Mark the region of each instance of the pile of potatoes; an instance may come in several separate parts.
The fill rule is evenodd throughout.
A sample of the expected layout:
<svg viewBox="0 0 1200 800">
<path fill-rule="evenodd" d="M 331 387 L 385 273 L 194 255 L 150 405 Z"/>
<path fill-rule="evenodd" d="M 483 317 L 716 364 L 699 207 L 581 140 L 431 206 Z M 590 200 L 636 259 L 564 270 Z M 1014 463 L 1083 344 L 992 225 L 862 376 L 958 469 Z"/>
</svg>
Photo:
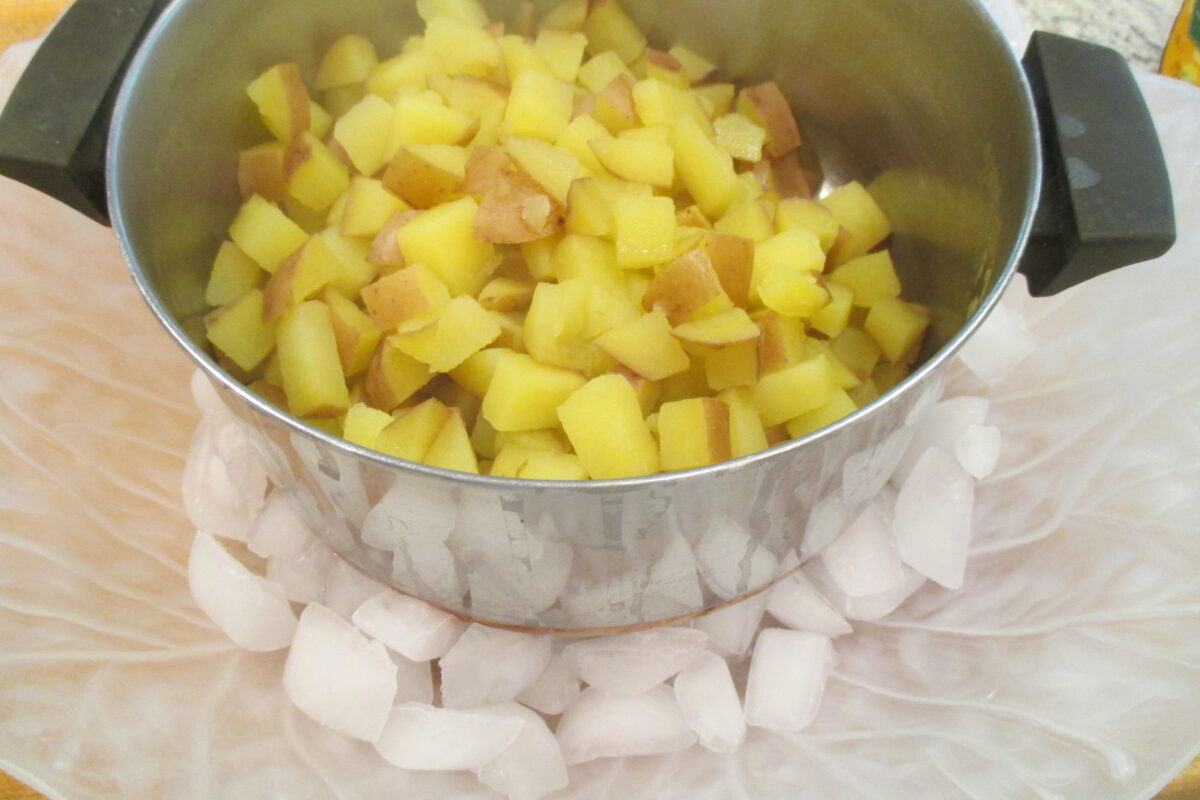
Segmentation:
<svg viewBox="0 0 1200 800">
<path fill-rule="evenodd" d="M 928 325 L 928 310 L 905 300 L 885 242 L 891 232 L 888 220 L 863 186 L 850 182 L 817 201 L 796 155 L 802 140 L 787 100 L 773 82 L 742 88 L 715 80 L 716 66 L 682 45 L 657 51 L 613 0 L 566 0 L 523 36 L 489 20 L 476 0 L 416 0 L 426 31 L 405 41 L 402 52 L 381 62 L 368 38 L 349 34 L 332 43 L 308 89 L 294 63 L 269 68 L 247 88 L 272 139 L 239 154 L 237 177 L 244 202 L 216 256 L 207 288 L 207 336 L 221 364 L 261 396 L 320 429 L 391 456 L 457 471 L 539 480 L 613 479 L 690 469 L 744 456 L 827 426 L 872 401 L 907 375 Z"/>
</svg>

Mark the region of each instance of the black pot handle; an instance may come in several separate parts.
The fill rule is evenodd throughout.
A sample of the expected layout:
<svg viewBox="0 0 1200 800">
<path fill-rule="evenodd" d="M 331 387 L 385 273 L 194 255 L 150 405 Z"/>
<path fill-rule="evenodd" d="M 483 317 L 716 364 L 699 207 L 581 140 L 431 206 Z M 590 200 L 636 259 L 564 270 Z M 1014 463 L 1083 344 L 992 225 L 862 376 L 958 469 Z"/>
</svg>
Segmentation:
<svg viewBox="0 0 1200 800">
<path fill-rule="evenodd" d="M 1084 41 L 1039 31 L 1035 33 L 1023 61 L 1038 112 L 1043 148 L 1044 185 L 1032 236 L 1019 266 L 1034 296 L 1049 296 L 1114 269 L 1162 256 L 1173 246 L 1176 234 L 1171 185 L 1156 130 L 1144 99 L 1124 58 L 1114 50 Z"/>
<path fill-rule="evenodd" d="M 113 106 L 126 66 L 167 0 L 76 0 L 43 41 L 12 93 L 0 117 L 0 174 L 31 186 L 105 225 L 109 223 L 105 187 L 105 154 Z"/>
</svg>

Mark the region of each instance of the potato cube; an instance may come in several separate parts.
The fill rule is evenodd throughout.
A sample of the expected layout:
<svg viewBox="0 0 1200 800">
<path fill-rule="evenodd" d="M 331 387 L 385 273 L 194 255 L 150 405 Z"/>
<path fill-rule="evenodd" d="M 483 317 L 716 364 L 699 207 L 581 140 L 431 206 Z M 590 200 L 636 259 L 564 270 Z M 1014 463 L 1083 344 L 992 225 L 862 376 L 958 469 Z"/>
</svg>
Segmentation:
<svg viewBox="0 0 1200 800">
<path fill-rule="evenodd" d="M 483 399 L 482 415 L 496 431 L 535 430 L 557 426 L 558 422 L 557 408 L 587 381 L 578 373 L 540 363 L 528 355 L 517 353 L 507 353 L 498 359 L 493 375 Z"/>
<path fill-rule="evenodd" d="M 900 280 L 897 275 L 889 252 L 885 250 L 852 259 L 838 266 L 830 275 L 830 281 L 851 288 L 854 296 L 853 305 L 860 307 L 871 307 L 880 300 L 898 298 L 901 290 Z"/>
<path fill-rule="evenodd" d="M 435 92 L 422 92 L 415 94 L 403 94 L 394 102 L 392 126 L 385 155 L 390 158 L 401 146 L 434 144 L 457 145 L 468 139 L 478 124 L 462 113 L 446 107 Z"/>
<path fill-rule="evenodd" d="M 251 373 L 275 348 L 276 327 L 274 321 L 265 321 L 263 315 L 263 292 L 254 287 L 248 291 L 235 303 L 221 312 L 208 328 L 206 336 L 216 349 L 235 363 L 241 369 Z"/>
<path fill-rule="evenodd" d="M 732 112 L 736 90 L 734 85 L 729 83 L 719 83 L 696 87 L 693 92 L 705 107 L 710 118 L 718 118 Z"/>
<path fill-rule="evenodd" d="M 828 253 L 835 242 L 840 230 L 840 225 L 828 209 L 814 201 L 796 197 L 790 197 L 782 199 L 777 207 L 774 221 L 776 229 L 780 233 L 797 228 L 805 230 L 817 236 L 823 250 Z"/>
<path fill-rule="evenodd" d="M 373 237 L 381 231 L 386 223 L 396 212 L 409 209 L 407 204 L 385 187 L 381 181 L 357 175 L 352 180 L 338 224 L 339 231 L 343 237 Z"/>
<path fill-rule="evenodd" d="M 452 380 L 480 399 L 485 396 L 490 385 L 497 365 L 504 355 L 514 352 L 509 349 L 496 347 L 481 350 L 468 357 L 464 362 L 449 373 Z"/>
<path fill-rule="evenodd" d="M 605 176 L 581 178 L 573 182 L 568 194 L 567 231 L 572 234 L 582 234 L 592 236 L 611 237 L 614 232 L 614 206 L 622 196 L 650 196 L 652 191 L 648 185 L 631 183 Z"/>
<path fill-rule="evenodd" d="M 494 247 L 488 243 L 480 242 L 473 237 L 474 219 L 479 207 L 473 198 L 466 197 L 426 211 L 399 229 L 396 238 L 407 264 L 423 263 L 443 280 L 453 295 L 467 294 L 474 295 L 486 283 L 497 264 Z"/>
<path fill-rule="evenodd" d="M 284 169 L 290 195 L 308 207 L 319 211 L 327 209 L 337 198 L 349 188 L 350 181 L 348 169 L 322 142 L 309 132 L 304 132 L 293 138 L 285 154 Z"/>
<path fill-rule="evenodd" d="M 689 91 L 653 78 L 649 78 L 638 82 L 632 87 L 631 92 L 637 116 L 645 126 L 672 126 L 685 117 L 692 119 L 707 136 L 712 133 L 711 123 L 698 98 Z"/>
<path fill-rule="evenodd" d="M 589 146 L 591 140 L 611 138 L 609 131 L 589 114 L 581 114 L 573 119 L 563 130 L 555 144 L 556 147 L 569 153 L 578 159 L 584 171 L 591 175 L 604 175 L 605 169 Z"/>
<path fill-rule="evenodd" d="M 376 440 L 380 432 L 394 421 L 391 415 L 362 403 L 356 403 L 350 407 L 345 416 L 343 424 L 342 437 L 351 443 L 370 449 L 374 449 Z"/>
<path fill-rule="evenodd" d="M 763 129 L 767 138 L 766 151 L 773 159 L 787 155 L 799 147 L 801 140 L 794 115 L 786 99 L 776 84 L 772 82 L 769 82 L 743 89 L 738 95 L 738 112 Z"/>
<path fill-rule="evenodd" d="M 445 67 L 439 55 L 423 48 L 404 52 L 381 62 L 373 69 L 366 83 L 367 91 L 389 101 L 393 100 L 404 87 L 426 88 L 428 76 L 435 74 L 445 74 Z"/>
<path fill-rule="evenodd" d="M 430 381 L 434 374 L 427 365 L 412 358 L 395 347 L 386 337 L 380 344 L 373 358 L 364 383 L 363 400 L 374 408 L 389 412 L 407 400 Z"/>
<path fill-rule="evenodd" d="M 280 264 L 308 241 L 309 237 L 305 231 L 293 222 L 276 206 L 259 196 L 254 196 L 244 203 L 229 228 L 229 236 L 240 249 L 269 273 L 274 273 Z"/>
<path fill-rule="evenodd" d="M 485 193 L 474 223 L 474 235 L 479 241 L 509 244 L 519 244 L 546 238 L 561 228 L 563 220 L 563 207 L 548 195 L 544 187 L 527 174 L 510 170 L 503 170 L 496 174 L 496 179 Z"/>
<path fill-rule="evenodd" d="M 427 22 L 424 39 L 427 49 L 441 57 L 447 74 L 486 77 L 502 63 L 503 57 L 500 45 L 490 33 L 477 26 L 446 16 L 437 16 Z"/>
<path fill-rule="evenodd" d="M 584 25 L 584 32 L 587 36 L 589 52 L 595 54 L 610 51 L 615 52 L 627 65 L 641 56 L 647 44 L 646 38 L 614 0 L 593 0 L 589 5 L 589 10 Z"/>
<path fill-rule="evenodd" d="M 765 375 L 753 389 L 754 403 L 766 428 L 779 425 L 824 405 L 832 399 L 835 388 L 832 369 L 827 358 L 822 355 Z"/>
<path fill-rule="evenodd" d="M 300 417 L 322 419 L 344 415 L 350 406 L 349 394 L 344 378 L 329 307 L 318 301 L 308 301 L 291 308 L 279 322 L 276 333 L 284 389 L 291 413 Z"/>
<path fill-rule="evenodd" d="M 604 51 L 589 60 L 580 67 L 577 77 L 579 84 L 594 94 L 598 94 L 611 84 L 617 78 L 623 76 L 628 79 L 628 86 L 632 88 L 634 77 L 620 57 L 610 51 Z"/>
<path fill-rule="evenodd" d="M 749 304 L 749 294 L 753 271 L 755 249 L 754 242 L 745 238 L 719 233 L 711 233 L 706 236 L 705 247 L 710 262 L 727 296 L 737 306 L 747 308 Z"/>
<path fill-rule="evenodd" d="M 357 170 L 368 177 L 374 174 L 388 161 L 388 150 L 395 113 L 391 105 L 377 95 L 369 94 L 344 113 L 334 124 L 333 133 L 334 140 L 342 147 Z"/>
<path fill-rule="evenodd" d="M 718 347 L 756 340 L 760 333 L 759 328 L 743 309 L 735 307 L 710 316 L 688 322 L 673 328 L 672 333 L 678 339 L 695 344 L 711 347 Z"/>
<path fill-rule="evenodd" d="M 550 74 L 550 68 L 537 52 L 530 41 L 519 35 L 514 34 L 504 36 L 499 39 L 504 65 L 504 71 L 509 87 L 520 76 L 529 70 L 545 74 Z"/>
<path fill-rule="evenodd" d="M 578 75 L 587 43 L 587 37 L 579 32 L 570 32 L 543 27 L 539 32 L 534 44 L 535 51 L 548 66 L 552 75 L 568 83 L 574 83 Z"/>
<path fill-rule="evenodd" d="M 729 418 L 729 406 L 714 398 L 693 398 L 663 404 L 659 410 L 658 430 L 661 470 L 666 471 L 678 471 L 698 468 L 728 460 L 731 456 Z"/>
<path fill-rule="evenodd" d="M 602 125 L 613 134 L 635 127 L 638 123 L 638 118 L 633 97 L 634 82 L 629 76 L 621 74 L 615 78 L 595 95 L 590 114 Z"/>
<path fill-rule="evenodd" d="M 427 209 L 450 201 L 458 195 L 466 175 L 467 152 L 464 148 L 447 145 L 414 145 L 399 148 L 388 165 L 382 180 L 384 187 L 414 208 Z"/>
<path fill-rule="evenodd" d="M 738 388 L 723 391 L 718 398 L 729 407 L 729 426 L 731 458 L 739 458 L 765 450 L 770 446 L 759 415 L 754 405 L 753 394 L 749 388 Z"/>
<path fill-rule="evenodd" d="M 369 367 L 381 336 L 381 330 L 356 304 L 332 288 L 324 290 L 321 300 L 330 307 L 331 319 L 344 374 L 348 377 L 356 375 Z"/>
<path fill-rule="evenodd" d="M 521 253 L 531 277 L 536 281 L 544 281 L 554 278 L 554 267 L 553 256 L 556 248 L 561 239 L 557 234 L 537 241 L 525 243 L 520 246 Z"/>
<path fill-rule="evenodd" d="M 895 298 L 878 300 L 871 308 L 864 325 L 864 330 L 873 337 L 879 345 L 889 362 L 896 363 L 909 360 L 920 343 L 931 319 L 928 310 L 924 307 Z"/>
<path fill-rule="evenodd" d="M 641 183 L 665 189 L 670 188 L 674 179 L 673 150 L 667 145 L 659 142 L 626 138 L 601 138 L 589 141 L 589 146 L 603 167 L 619 178 L 636 183 Z M 674 208 L 672 204 L 672 217 L 674 217 Z"/>
<path fill-rule="evenodd" d="M 724 215 L 735 198 L 739 184 L 733 165 L 732 156 L 712 142 L 696 121 L 689 117 L 684 117 L 675 123 L 671 143 L 675 153 L 675 169 L 687 190 L 709 218 L 718 218 Z"/>
<path fill-rule="evenodd" d="M 496 455 L 488 474 L 494 477 L 511 478 L 516 478 L 532 456 L 539 452 L 519 445 L 511 443 L 501 444 L 497 440 L 496 447 Z"/>
<path fill-rule="evenodd" d="M 504 121 L 509 134 L 516 137 L 538 139 L 551 143 L 555 142 L 571 120 L 574 96 L 574 91 L 571 85 L 552 75 L 532 70 L 527 70 L 514 80 L 505 113 Z"/>
<path fill-rule="evenodd" d="M 578 456 L 571 454 L 545 453 L 533 452 L 528 454 L 524 463 L 518 471 L 516 477 L 527 480 L 558 481 L 574 481 L 585 480 L 589 477 Z"/>
<path fill-rule="evenodd" d="M 553 257 L 553 275 L 560 283 L 579 279 L 590 285 L 598 285 L 607 288 L 625 290 L 627 286 L 625 272 L 617 266 L 615 246 L 610 242 L 593 236 L 571 234 L 562 238 L 555 249 Z"/>
<path fill-rule="evenodd" d="M 459 76 L 455 77 L 439 74 L 431 74 L 427 79 L 430 88 L 441 96 L 446 106 L 467 116 L 474 119 L 482 118 L 485 114 L 498 113 L 502 118 L 504 106 L 508 95 L 508 89 L 490 81 L 470 76 Z"/>
<path fill-rule="evenodd" d="M 626 379 L 633 387 L 638 398 L 640 406 L 644 415 L 649 415 L 658 408 L 661 397 L 661 382 L 650 380 L 621 364 L 617 364 L 610 372 Z M 689 359 L 689 370 L 691 365 Z"/>
<path fill-rule="evenodd" d="M 650 380 L 656 381 L 689 368 L 689 358 L 676 339 L 672 337 L 670 324 L 662 311 L 653 311 L 638 318 L 618 325 L 596 339 L 595 343 L 628 368 Z"/>
<path fill-rule="evenodd" d="M 829 361 L 833 374 L 835 386 L 844 389 L 850 389 L 858 385 L 862 379 L 849 369 L 833 352 L 829 341 L 818 339 L 808 339 L 805 343 L 809 357 L 822 355 Z"/>
<path fill-rule="evenodd" d="M 643 417 L 636 393 L 628 381 L 618 375 L 597 376 L 569 396 L 558 408 L 558 415 L 568 439 L 588 474 L 597 479 L 620 479 L 653 474 L 659 471 L 658 447 Z"/>
<path fill-rule="evenodd" d="M 416 9 L 422 20 L 428 24 L 436 18 L 449 18 L 473 27 L 482 28 L 488 24 L 488 18 L 486 12 L 478 0 L 417 0 Z"/>
<path fill-rule="evenodd" d="M 284 155 L 287 147 L 284 143 L 276 141 L 263 144 L 239 152 L 237 175 L 239 190 L 244 201 L 257 194 L 274 203 L 282 203 L 288 198 L 287 183 L 284 173 Z"/>
<path fill-rule="evenodd" d="M 531 284 L 507 278 L 493 278 L 480 292 L 477 298 L 484 309 L 491 311 L 500 311 L 504 312 L 527 309 L 532 299 L 533 288 Z"/>
<path fill-rule="evenodd" d="M 863 408 L 877 400 L 881 395 L 880 391 L 872 379 L 868 379 L 848 391 L 848 395 L 854 402 L 858 408 Z"/>
<path fill-rule="evenodd" d="M 830 294 L 814 274 L 796 269 L 787 265 L 778 265 L 768 272 L 758 287 L 761 300 L 766 307 L 785 315 L 807 320 L 824 308 L 830 300 Z"/>
<path fill-rule="evenodd" d="M 765 205 L 757 200 L 747 200 L 731 206 L 727 213 L 714 224 L 714 229 L 718 232 L 747 239 L 756 242 L 763 242 L 775 236 L 775 229 Z"/>
<path fill-rule="evenodd" d="M 500 449 L 512 445 L 533 452 L 568 453 L 570 449 L 562 434 L 557 427 L 541 429 L 516 431 L 503 431 L 497 432 L 495 439 L 496 448 Z"/>
<path fill-rule="evenodd" d="M 589 375 L 598 374 L 611 368 L 615 363 L 614 359 L 590 341 L 588 334 L 589 316 L 589 286 L 583 280 L 575 279 L 557 283 L 539 283 L 535 288 L 532 302 L 524 324 L 524 341 L 528 352 L 540 362 Z"/>
<path fill-rule="evenodd" d="M 835 388 L 829 401 L 820 407 L 805 413 L 787 423 L 787 431 L 792 438 L 797 439 L 822 429 L 854 413 L 858 408 L 852 398 L 842 388 Z"/>
<path fill-rule="evenodd" d="M 716 349 L 705 355 L 704 362 L 708 386 L 715 391 L 721 391 L 726 389 L 753 385 L 758 379 L 758 340 L 752 340 Z"/>
<path fill-rule="evenodd" d="M 549 10 L 542 19 L 540 28 L 572 32 L 581 31 L 586 19 L 588 0 L 563 0 Z"/>
<path fill-rule="evenodd" d="M 506 141 L 505 148 L 519 166 L 544 188 L 555 200 L 565 207 L 571 183 L 580 176 L 581 168 L 579 161 L 573 156 L 541 140 L 512 137 Z"/>
<path fill-rule="evenodd" d="M 828 283 L 825 287 L 830 297 L 829 302 L 808 320 L 811 327 L 829 337 L 836 337 L 847 329 L 853 304 L 854 293 L 851 289 L 836 283 Z"/>
<path fill-rule="evenodd" d="M 859 382 L 869 379 L 881 357 L 882 353 L 880 348 L 869 334 L 859 329 L 849 328 L 828 343 L 833 355 L 851 372 L 856 376 Z"/>
<path fill-rule="evenodd" d="M 784 316 L 772 310 L 755 313 L 754 319 L 760 330 L 759 347 L 759 368 L 761 373 L 766 374 L 795 364 L 807 358 L 808 352 L 803 323 L 794 318 Z"/>
<path fill-rule="evenodd" d="M 254 80 L 247 88 L 247 94 L 257 107 L 263 121 L 274 136 L 284 143 L 310 129 L 310 99 L 301 77 L 298 65 L 294 63 L 285 63 L 271 67 Z"/>
<path fill-rule="evenodd" d="M 426 465 L 469 473 L 479 474 L 479 466 L 461 412 L 456 408 L 451 408 L 442 426 L 430 444 L 422 459 Z"/>
<path fill-rule="evenodd" d="M 397 458 L 418 462 L 422 460 L 450 415 L 450 409 L 435 398 L 430 398 L 410 409 L 398 413 L 394 421 L 378 434 L 375 445 L 376 449 L 383 453 Z"/>
<path fill-rule="evenodd" d="M 436 372 L 448 372 L 457 367 L 469 356 L 487 346 L 500 335 L 500 327 L 473 297 L 459 295 L 440 307 L 399 324 L 389 340 L 393 346 L 415 359 L 427 364 Z"/>
<path fill-rule="evenodd" d="M 495 444 L 495 438 L 497 433 L 481 412 L 477 417 L 471 431 L 471 442 L 474 450 L 482 459 L 494 459 L 498 450 Z M 480 462 L 480 469 L 486 474 L 490 474 L 491 463 Z"/>
<path fill-rule="evenodd" d="M 700 83 L 716 72 L 716 66 L 710 61 L 700 56 L 690 49 L 680 44 L 676 44 L 667 51 L 682 65 L 692 84 Z"/>
<path fill-rule="evenodd" d="M 768 274 L 778 267 L 790 268 L 795 271 L 819 274 L 823 271 L 825 263 L 825 255 L 816 236 L 803 229 L 794 229 L 776 235 L 756 245 L 753 274 L 751 281 L 750 294 L 752 301 L 759 298 L 759 287 Z"/>
<path fill-rule="evenodd" d="M 843 230 L 830 253 L 833 263 L 839 265 L 870 251 L 892 234 L 890 223 L 874 199 L 859 182 L 852 182 L 839 187 L 819 202 L 832 213 Z"/>
<path fill-rule="evenodd" d="M 614 208 L 614 224 L 618 267 L 635 269 L 667 262 L 672 258 L 676 225 L 674 203 L 669 197 L 624 196 L 617 201 Z"/>
<path fill-rule="evenodd" d="M 672 325 L 680 325 L 694 318 L 710 315 L 731 308 L 733 304 L 723 290 L 720 280 L 706 251 L 694 250 L 674 260 L 655 277 L 643 296 L 642 305 L 645 310 L 661 309 L 665 312 Z"/>
<path fill-rule="evenodd" d="M 424 212 L 418 210 L 410 209 L 393 213 L 370 244 L 366 258 L 367 262 L 378 267 L 384 267 L 384 273 L 403 267 L 407 264 L 399 245 L 398 236 L 399 230 Z"/>
<path fill-rule="evenodd" d="M 683 65 L 675 56 L 667 52 L 648 47 L 643 55 L 647 79 L 657 80 L 674 87 L 682 89 L 690 89 L 691 79 Z"/>
<path fill-rule="evenodd" d="M 337 258 L 333 275 L 328 284 L 350 298 L 356 296 L 364 286 L 371 282 L 379 272 L 378 267 L 368 261 L 370 245 L 360 239 L 343 237 L 336 228 L 329 228 L 316 235 Z"/>
<path fill-rule="evenodd" d="M 266 320 L 278 321 L 288 309 L 314 297 L 335 278 L 340 268 L 340 261 L 321 236 L 313 236 L 271 276 L 264 289 L 264 313 Z"/>
<path fill-rule="evenodd" d="M 364 83 L 378 62 L 378 58 L 373 44 L 365 37 L 353 34 L 347 34 L 334 41 L 323 57 L 319 65 L 314 85 L 319 90 L 324 90 Z"/>
<path fill-rule="evenodd" d="M 729 114 L 716 119 L 713 123 L 715 134 L 714 141 L 738 160 L 752 163 L 761 161 L 763 156 L 763 148 L 766 142 L 766 131 L 742 114 Z"/>
<path fill-rule="evenodd" d="M 214 260 L 205 292 L 205 302 L 212 306 L 220 306 L 238 299 L 245 295 L 248 291 L 259 286 L 266 277 L 256 262 L 242 252 L 233 242 L 227 241 L 222 243 Z"/>
</svg>

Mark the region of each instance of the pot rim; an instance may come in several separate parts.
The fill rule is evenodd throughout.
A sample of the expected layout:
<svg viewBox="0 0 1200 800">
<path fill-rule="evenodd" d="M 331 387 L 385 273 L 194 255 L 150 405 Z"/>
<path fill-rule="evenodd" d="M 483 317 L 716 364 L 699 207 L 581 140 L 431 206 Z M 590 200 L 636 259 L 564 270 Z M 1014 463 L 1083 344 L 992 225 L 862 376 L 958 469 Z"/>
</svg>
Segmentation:
<svg viewBox="0 0 1200 800">
<path fill-rule="evenodd" d="M 1041 138 L 1032 91 L 1018 58 L 1000 28 L 980 0 L 961 0 L 974 11 L 992 43 L 1000 48 L 1010 82 L 1020 94 L 1025 133 L 1032 144 L 1025 211 L 1007 264 L 969 319 L 944 346 L 893 389 L 847 417 L 810 434 L 744 457 L 694 469 L 632 478 L 578 481 L 555 481 L 492 477 L 433 467 L 393 457 L 354 444 L 320 430 L 265 401 L 222 369 L 187 335 L 155 293 L 148 276 L 132 248 L 122 204 L 123 190 L 116 177 L 121 171 L 125 120 L 139 81 L 159 40 L 188 0 L 171 0 L 141 43 L 125 75 L 114 106 L 106 154 L 107 197 L 112 226 L 135 285 L 156 318 L 184 352 L 209 377 L 256 412 L 279 425 L 357 459 L 367 460 L 378 466 L 476 488 L 502 490 L 564 490 L 601 494 L 669 486 L 689 479 L 742 471 L 800 450 L 813 443 L 835 435 L 867 418 L 883 405 L 913 389 L 950 361 L 990 314 L 1012 280 L 1029 239 L 1039 201 L 1043 179 Z"/>
</svg>

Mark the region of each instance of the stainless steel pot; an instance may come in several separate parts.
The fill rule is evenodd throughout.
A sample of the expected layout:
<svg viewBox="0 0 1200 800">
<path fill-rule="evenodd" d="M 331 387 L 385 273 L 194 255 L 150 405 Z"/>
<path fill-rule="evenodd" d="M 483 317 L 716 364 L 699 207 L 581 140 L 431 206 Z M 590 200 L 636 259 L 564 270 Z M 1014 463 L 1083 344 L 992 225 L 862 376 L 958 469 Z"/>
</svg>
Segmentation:
<svg viewBox="0 0 1200 800">
<path fill-rule="evenodd" d="M 893 254 L 911 296 L 935 312 L 922 364 L 907 381 L 870 406 L 829 428 L 757 455 L 707 468 L 631 480 L 567 483 L 516 481 L 448 472 L 369 452 L 313 429 L 257 398 L 217 366 L 206 351 L 200 324 L 206 271 L 239 202 L 233 177 L 236 152 L 263 136 L 243 87 L 268 64 L 294 59 L 310 76 L 324 47 L 344 32 L 367 33 L 386 54 L 421 25 L 410 0 L 176 0 L 163 10 L 155 0 L 80 0 L 43 46 L 0 122 L 0 169 L 114 225 L 138 287 L 170 335 L 218 385 L 283 485 L 329 544 L 353 564 L 402 590 L 473 618 L 498 624 L 579 631 L 626 628 L 692 615 L 767 587 L 785 569 L 821 550 L 883 485 L 908 441 L 912 424 L 940 393 L 947 361 L 984 320 L 1018 267 L 1027 273 L 1035 293 L 1052 293 L 1109 268 L 1165 253 L 1175 237 L 1169 187 L 1152 124 L 1126 66 L 1115 52 L 1039 33 L 1026 60 L 1029 79 L 982 8 L 971 0 L 626 0 L 626 9 L 659 46 L 679 40 L 720 64 L 727 80 L 776 80 L 788 96 L 830 184 L 857 179 L 867 184 L 894 223 Z M 494 19 L 516 20 L 518 0 L 485 2 Z"/>
</svg>

